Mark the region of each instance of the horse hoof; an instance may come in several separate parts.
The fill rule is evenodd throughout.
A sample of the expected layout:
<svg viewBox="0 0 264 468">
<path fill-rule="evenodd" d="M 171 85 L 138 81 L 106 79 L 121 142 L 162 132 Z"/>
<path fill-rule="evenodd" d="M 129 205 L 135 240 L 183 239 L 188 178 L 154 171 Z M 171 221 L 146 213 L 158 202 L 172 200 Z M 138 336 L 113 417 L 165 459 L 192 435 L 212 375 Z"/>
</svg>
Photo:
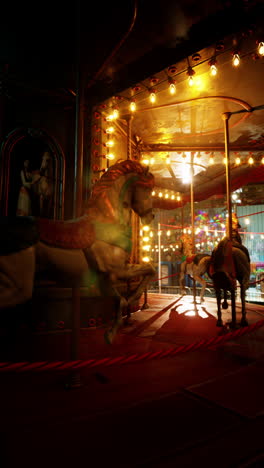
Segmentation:
<svg viewBox="0 0 264 468">
<path fill-rule="evenodd" d="M 248 321 L 245 319 L 241 319 L 240 325 L 242 326 L 240 327 L 244 327 L 248 326 Z"/>
<path fill-rule="evenodd" d="M 223 322 L 222 319 L 218 319 L 216 323 L 217 328 L 218 327 L 222 327 L 223 326 Z"/>
</svg>

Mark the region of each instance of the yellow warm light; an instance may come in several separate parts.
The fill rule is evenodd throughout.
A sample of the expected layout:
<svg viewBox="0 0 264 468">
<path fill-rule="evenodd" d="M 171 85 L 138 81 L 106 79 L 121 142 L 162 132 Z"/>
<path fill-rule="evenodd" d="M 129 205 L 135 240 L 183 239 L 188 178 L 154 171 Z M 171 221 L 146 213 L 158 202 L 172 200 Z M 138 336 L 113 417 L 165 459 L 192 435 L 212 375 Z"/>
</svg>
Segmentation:
<svg viewBox="0 0 264 468">
<path fill-rule="evenodd" d="M 172 195 L 171 198 L 173 201 L 175 199 L 175 195 Z"/>
<path fill-rule="evenodd" d="M 240 157 L 236 157 L 235 161 L 236 165 L 238 165 L 242 162 L 241 161 Z"/>
<path fill-rule="evenodd" d="M 238 54 L 234 54 L 232 61 L 232 63 L 234 67 L 238 67 L 240 64 L 240 58 Z"/>
<path fill-rule="evenodd" d="M 174 95 L 176 92 L 176 87 L 174 83 L 171 83 L 169 87 L 169 91 L 171 95 Z"/>
<path fill-rule="evenodd" d="M 106 129 L 106 133 L 110 134 L 114 132 L 114 128 L 115 127 L 111 126 L 107 128 Z"/>
<path fill-rule="evenodd" d="M 177 201 L 180 201 L 181 199 L 181 197 L 179 196 L 177 196 Z"/>
<path fill-rule="evenodd" d="M 143 241 L 145 242 L 149 242 L 149 240 L 150 240 L 148 236 L 144 236 L 146 237 L 143 237 Z"/>
<path fill-rule="evenodd" d="M 144 245 L 142 248 L 143 251 L 150 251 L 150 247 L 152 246 L 149 245 Z"/>
<path fill-rule="evenodd" d="M 170 156 L 167 156 L 166 159 L 166 164 L 170 164 Z"/>
<path fill-rule="evenodd" d="M 160 198 L 163 197 L 163 193 L 161 192 L 160 191 L 158 195 Z"/>
<path fill-rule="evenodd" d="M 150 94 L 149 98 L 151 103 L 155 103 L 156 101 L 156 96 L 154 92 L 150 93 Z"/>
<path fill-rule="evenodd" d="M 110 121 L 114 120 L 113 114 L 111 114 L 106 117 L 106 121 Z"/>
<path fill-rule="evenodd" d="M 261 162 L 263 165 L 264 163 L 264 157 L 262 157 Z"/>
<path fill-rule="evenodd" d="M 166 193 L 165 196 L 166 200 L 167 199 L 169 198 L 169 194 Z"/>
<path fill-rule="evenodd" d="M 130 105 L 130 110 L 131 112 L 135 112 L 136 110 L 136 103 L 135 102 L 131 102 Z"/>
<path fill-rule="evenodd" d="M 117 119 L 119 116 L 119 112 L 116 108 L 115 110 L 114 108 L 113 112 L 112 116 L 113 114 L 113 119 Z"/>
<path fill-rule="evenodd" d="M 259 55 L 264 56 L 264 42 L 260 42 L 258 46 L 258 51 Z"/>
<path fill-rule="evenodd" d="M 154 191 L 152 191 L 152 196 L 155 196 L 156 192 Z"/>
<path fill-rule="evenodd" d="M 253 163 L 254 165 L 254 160 L 251 156 L 248 161 L 248 164 L 252 165 Z"/>
<path fill-rule="evenodd" d="M 227 164 L 227 158 L 225 156 L 223 159 L 223 164 Z"/>
<path fill-rule="evenodd" d="M 214 158 L 215 157 L 211 156 L 209 158 L 209 165 L 212 165 L 214 162 Z"/>
<path fill-rule="evenodd" d="M 188 80 L 189 86 L 193 86 L 194 84 L 194 80 L 193 76 L 189 76 Z"/>
<path fill-rule="evenodd" d="M 149 231 L 150 229 L 151 228 L 147 225 L 144 225 L 142 228 L 143 231 Z"/>
<path fill-rule="evenodd" d="M 111 160 L 115 159 L 115 155 L 112 153 L 110 153 L 106 155 L 106 159 Z"/>
<path fill-rule="evenodd" d="M 150 165 L 153 165 L 155 162 L 155 158 L 151 157 L 153 158 L 150 158 Z"/>
<path fill-rule="evenodd" d="M 114 145 L 114 141 L 113 140 L 109 140 L 104 144 L 108 147 L 113 147 Z"/>
<path fill-rule="evenodd" d="M 250 224 L 250 221 L 247 217 L 245 220 L 245 224 L 248 225 Z"/>
<path fill-rule="evenodd" d="M 217 69 L 216 64 L 215 66 L 214 64 L 210 66 L 210 75 L 212 76 L 216 76 L 217 72 Z"/>
<path fill-rule="evenodd" d="M 150 162 L 149 159 L 145 158 L 147 159 L 143 159 L 142 162 L 141 160 L 142 164 L 147 165 L 149 165 Z"/>
<path fill-rule="evenodd" d="M 142 258 L 142 261 L 146 263 L 150 262 L 150 258 L 147 256 L 146 256 Z"/>
<path fill-rule="evenodd" d="M 171 233 L 169 229 L 167 232 L 167 236 L 169 237 Z"/>
</svg>

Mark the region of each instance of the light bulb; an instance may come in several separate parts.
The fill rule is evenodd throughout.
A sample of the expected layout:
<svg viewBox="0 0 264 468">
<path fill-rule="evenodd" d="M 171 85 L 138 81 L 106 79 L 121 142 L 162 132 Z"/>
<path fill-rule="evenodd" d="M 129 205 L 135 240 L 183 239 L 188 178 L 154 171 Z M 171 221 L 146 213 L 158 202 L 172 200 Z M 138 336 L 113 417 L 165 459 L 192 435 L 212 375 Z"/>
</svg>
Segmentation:
<svg viewBox="0 0 264 468">
<path fill-rule="evenodd" d="M 104 144 L 108 147 L 113 147 L 114 145 L 114 141 L 113 140 L 109 140 Z"/>
<path fill-rule="evenodd" d="M 111 126 L 107 128 L 106 129 L 106 133 L 110 134 L 114 132 L 114 128 L 115 127 Z"/>
<path fill-rule="evenodd" d="M 193 86 L 194 82 L 194 80 L 193 76 L 189 76 L 188 83 L 189 81 L 189 86 Z"/>
<path fill-rule="evenodd" d="M 240 158 L 241 157 L 236 157 L 235 161 L 236 165 L 239 165 L 241 161 Z"/>
<path fill-rule="evenodd" d="M 136 110 L 136 104 L 133 100 L 130 104 L 130 110 L 131 112 L 135 112 Z"/>
<path fill-rule="evenodd" d="M 151 103 L 155 103 L 156 101 L 156 96 L 154 92 L 151 92 L 150 95 L 150 101 Z"/>
<path fill-rule="evenodd" d="M 174 83 L 170 83 L 169 90 L 170 94 L 173 95 L 176 93 L 176 87 Z"/>
<path fill-rule="evenodd" d="M 106 159 L 111 160 L 115 159 L 115 155 L 111 153 L 110 153 L 106 155 Z"/>
<path fill-rule="evenodd" d="M 248 161 L 248 164 L 252 165 L 254 162 L 254 160 L 251 156 Z"/>
<path fill-rule="evenodd" d="M 117 119 L 119 115 L 119 112 L 116 108 L 115 110 L 114 108 L 113 112 L 112 116 L 113 114 L 113 119 Z"/>
<path fill-rule="evenodd" d="M 258 51 L 259 55 L 264 56 L 264 42 L 260 42 L 258 46 Z"/>
<path fill-rule="evenodd" d="M 216 76 L 217 72 L 217 68 L 215 64 L 212 64 L 210 67 L 210 75 L 212 76 Z"/>
<path fill-rule="evenodd" d="M 239 54 L 235 54 L 234 53 L 232 62 L 234 67 L 238 67 L 240 63 L 240 59 Z"/>
<path fill-rule="evenodd" d="M 211 155 L 209 159 L 209 163 L 211 166 L 214 162 L 214 157 L 212 156 Z"/>
</svg>

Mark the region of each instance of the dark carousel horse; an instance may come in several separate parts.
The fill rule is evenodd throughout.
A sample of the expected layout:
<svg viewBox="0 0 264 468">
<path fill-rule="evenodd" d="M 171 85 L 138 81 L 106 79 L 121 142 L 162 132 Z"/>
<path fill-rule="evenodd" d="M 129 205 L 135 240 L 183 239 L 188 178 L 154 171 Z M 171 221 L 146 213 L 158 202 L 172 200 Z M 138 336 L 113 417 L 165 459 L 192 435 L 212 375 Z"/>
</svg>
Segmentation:
<svg viewBox="0 0 264 468">
<path fill-rule="evenodd" d="M 222 315 L 221 309 L 228 309 L 227 296 L 228 290 L 231 294 L 232 320 L 230 326 L 235 329 L 236 326 L 236 307 L 235 302 L 237 282 L 238 280 L 240 287 L 240 294 L 242 309 L 242 316 L 240 324 L 242 326 L 247 326 L 248 324 L 246 317 L 245 298 L 246 291 L 249 286 L 250 270 L 250 259 L 248 251 L 246 247 L 242 245 L 240 236 L 236 230 L 233 230 L 232 235 L 232 241 L 228 237 L 224 237 L 213 251 L 211 263 L 209 271 L 209 275 L 212 279 L 216 295 L 217 303 L 217 326 L 223 326 Z M 224 299 L 221 305 L 222 294 L 223 290 Z"/>
</svg>

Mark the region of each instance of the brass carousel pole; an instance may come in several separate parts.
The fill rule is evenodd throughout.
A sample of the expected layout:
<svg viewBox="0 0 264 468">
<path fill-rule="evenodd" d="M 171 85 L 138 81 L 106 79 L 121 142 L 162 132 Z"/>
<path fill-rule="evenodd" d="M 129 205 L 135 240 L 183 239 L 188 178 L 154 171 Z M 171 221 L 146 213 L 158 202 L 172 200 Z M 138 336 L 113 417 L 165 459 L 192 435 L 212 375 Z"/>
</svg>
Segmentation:
<svg viewBox="0 0 264 468">
<path fill-rule="evenodd" d="M 229 130 L 228 121 L 230 117 L 230 113 L 227 112 L 222 114 L 222 117 L 224 121 L 225 139 L 225 146 L 226 168 L 226 197 L 227 201 L 228 221 L 227 237 L 232 241 L 232 208 L 231 191 L 230 168 L 229 142 Z M 231 317 L 232 328 L 236 328 L 236 320 L 235 297 L 235 292 L 232 288 L 231 295 L 231 299 L 232 319 Z"/>
<path fill-rule="evenodd" d="M 191 175 L 190 191 L 191 209 L 191 219 L 192 239 L 192 254 L 196 253 L 195 252 L 195 239 L 194 220 L 194 216 L 195 218 L 194 211 L 194 190 L 193 186 L 194 170 L 193 166 L 194 160 L 194 155 L 192 151 L 191 153 L 190 169 Z M 196 310 L 196 282 L 193 278 L 193 286 L 194 306 Z"/>
</svg>

